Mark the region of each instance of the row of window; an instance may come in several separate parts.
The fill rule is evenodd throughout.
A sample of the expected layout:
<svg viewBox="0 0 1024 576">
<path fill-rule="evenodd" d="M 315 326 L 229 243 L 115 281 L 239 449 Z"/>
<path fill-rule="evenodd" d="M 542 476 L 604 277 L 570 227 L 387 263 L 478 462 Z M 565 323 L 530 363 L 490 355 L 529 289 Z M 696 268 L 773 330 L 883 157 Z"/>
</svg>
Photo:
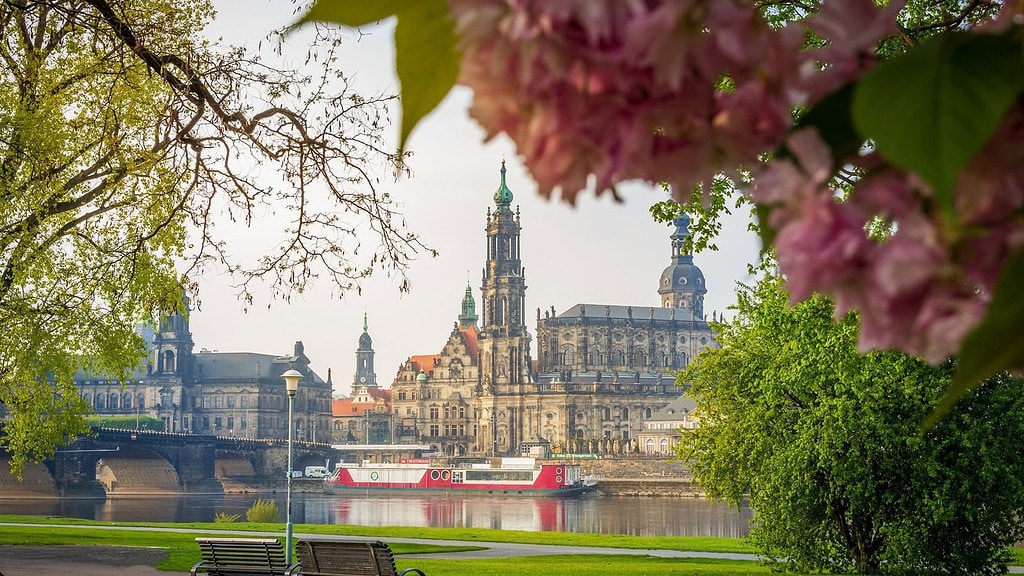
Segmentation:
<svg viewBox="0 0 1024 576">
<path fill-rule="evenodd" d="M 464 424 L 446 424 L 443 428 L 445 436 L 465 436 L 466 429 Z M 441 427 L 437 424 L 430 424 L 429 429 L 429 435 L 432 437 L 437 437 L 441 435 Z M 477 427 L 473 425 L 473 436 L 477 436 Z"/>
<path fill-rule="evenodd" d="M 144 393 L 138 393 L 135 397 L 136 404 L 133 408 L 133 394 L 129 392 L 122 393 L 97 393 L 94 399 L 90 393 L 82 393 L 83 400 L 97 410 L 120 410 L 145 409 L 145 397 Z"/>
<path fill-rule="evenodd" d="M 688 365 L 689 359 L 687 353 L 679 353 L 677 362 L 673 362 L 671 354 L 664 354 L 653 356 L 650 361 L 650 366 L 654 368 L 660 367 L 669 368 L 684 367 Z M 556 356 L 556 364 L 568 366 L 575 366 L 578 362 L 575 350 L 569 349 L 561 349 Z M 626 366 L 626 354 L 620 350 L 615 350 L 607 358 L 609 366 Z M 590 351 L 588 364 L 594 366 L 601 366 L 606 364 L 606 357 L 601 351 Z M 648 355 L 642 351 L 635 351 L 631 367 L 648 367 Z"/>
<path fill-rule="evenodd" d="M 146 408 L 145 393 L 117 392 L 104 393 L 99 392 L 94 395 L 87 393 L 82 393 L 83 400 L 98 411 L 103 410 L 128 410 L 137 409 L 142 410 Z M 245 394 L 236 396 L 218 394 L 202 396 L 201 405 L 203 409 L 246 409 L 250 408 L 250 395 Z M 316 411 L 323 412 L 328 411 L 326 399 L 309 399 L 305 407 L 308 412 Z M 168 406 L 173 403 L 173 393 L 161 394 L 161 404 Z M 280 397 L 269 397 L 273 408 L 283 408 L 283 402 Z M 191 408 L 197 408 L 197 398 L 193 396 L 191 400 Z M 187 398 L 184 404 L 189 403 Z"/>
<path fill-rule="evenodd" d="M 466 417 L 465 412 L 465 406 L 444 406 L 443 409 L 444 418 L 449 419 L 458 418 L 463 419 Z M 435 420 L 439 419 L 441 411 L 440 407 L 433 406 L 429 408 L 429 417 L 431 420 Z M 476 409 L 474 411 L 474 417 L 478 417 Z"/>
<path fill-rule="evenodd" d="M 206 409 L 213 408 L 236 408 L 236 397 L 232 395 L 225 396 L 219 394 L 214 396 L 204 395 L 202 398 L 202 407 Z M 239 395 L 237 403 L 239 408 L 249 408 L 250 399 L 249 395 Z"/>
</svg>

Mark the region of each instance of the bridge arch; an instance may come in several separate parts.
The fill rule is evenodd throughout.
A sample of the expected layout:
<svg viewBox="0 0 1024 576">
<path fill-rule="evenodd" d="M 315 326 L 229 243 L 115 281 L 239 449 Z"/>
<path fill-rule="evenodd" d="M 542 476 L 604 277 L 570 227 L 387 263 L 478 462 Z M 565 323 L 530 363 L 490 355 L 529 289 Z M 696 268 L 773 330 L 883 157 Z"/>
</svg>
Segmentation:
<svg viewBox="0 0 1024 576">
<path fill-rule="evenodd" d="M 182 492 L 181 482 L 177 471 L 171 462 L 156 452 L 143 448 L 132 447 L 105 454 L 96 462 L 96 480 L 103 486 L 106 493 L 111 495 L 124 494 L 174 494 Z"/>
</svg>

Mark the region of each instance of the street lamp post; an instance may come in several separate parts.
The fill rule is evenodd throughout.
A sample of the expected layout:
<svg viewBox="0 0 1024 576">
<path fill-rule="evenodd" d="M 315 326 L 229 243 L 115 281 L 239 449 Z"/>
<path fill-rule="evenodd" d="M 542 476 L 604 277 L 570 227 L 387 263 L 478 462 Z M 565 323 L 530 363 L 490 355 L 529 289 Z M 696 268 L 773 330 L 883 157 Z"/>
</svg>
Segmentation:
<svg viewBox="0 0 1024 576">
<path fill-rule="evenodd" d="M 293 469 L 293 408 L 294 398 L 298 388 L 299 381 L 302 377 L 301 373 L 292 368 L 282 375 L 285 381 L 288 398 L 288 440 L 287 444 L 288 448 L 287 457 L 288 462 L 287 471 L 286 516 L 286 556 L 288 565 L 292 564 L 293 549 L 292 544 L 293 527 L 292 520 L 292 491 Z"/>
</svg>

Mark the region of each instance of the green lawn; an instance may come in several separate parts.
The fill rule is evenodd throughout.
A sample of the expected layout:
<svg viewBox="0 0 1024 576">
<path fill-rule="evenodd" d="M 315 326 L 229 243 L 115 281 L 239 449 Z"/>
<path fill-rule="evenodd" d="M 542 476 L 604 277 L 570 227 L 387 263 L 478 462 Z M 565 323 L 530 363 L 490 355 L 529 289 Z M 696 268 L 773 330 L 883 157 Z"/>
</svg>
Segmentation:
<svg viewBox="0 0 1024 576">
<path fill-rule="evenodd" d="M 712 574 L 723 575 L 765 573 L 769 570 L 753 562 L 694 559 L 665 559 L 636 556 L 589 555 L 521 557 L 517 558 L 440 560 L 429 558 L 429 552 L 473 550 L 484 546 L 433 546 L 395 542 L 390 545 L 399 556 L 397 563 L 401 569 L 416 567 L 430 574 L 534 576 L 543 571 L 551 573 L 585 573 L 589 576 Z M 139 523 L 107 523 L 73 519 L 17 516 L 0 516 L 0 522 L 58 524 L 50 527 L 0 526 L 0 544 L 44 545 L 65 544 L 87 544 L 156 547 L 167 549 L 169 557 L 157 567 L 163 570 L 186 571 L 201 558 L 194 539 L 201 531 L 222 530 L 284 533 L 284 525 L 240 523 L 145 524 L 144 526 L 195 530 L 197 532 L 157 532 L 114 530 L 111 526 L 143 526 Z M 339 535 L 378 536 L 385 540 L 392 538 L 421 538 L 485 542 L 499 542 L 716 551 L 750 551 L 741 541 L 723 542 L 715 538 L 654 538 L 468 529 L 377 528 L 331 525 L 295 525 L 294 532 Z M 91 526 L 87 530 L 77 526 Z"/>
<path fill-rule="evenodd" d="M 656 549 L 710 552 L 755 553 L 754 549 L 741 538 L 711 537 L 649 537 L 552 532 L 536 532 L 467 528 L 375 527 L 347 525 L 317 525 L 295 524 L 293 530 L 297 533 L 336 535 L 378 536 L 383 539 L 394 538 L 404 538 L 493 542 L 579 546 L 591 546 L 634 549 Z M 24 516 L 0 515 L 0 522 L 45 523 L 76 525 L 122 525 L 181 528 L 201 530 L 259 531 L 284 533 L 283 524 L 261 524 L 244 522 L 226 523 L 108 523 L 77 519 Z"/>
<path fill-rule="evenodd" d="M 488 542 L 503 542 L 720 552 L 753 553 L 752 549 L 740 539 L 673 537 L 649 538 L 610 535 L 533 532 L 448 528 L 363 527 L 343 525 L 295 525 L 295 533 L 380 537 L 384 541 L 396 538 L 410 538 L 480 542 L 481 546 L 438 546 L 392 542 L 391 546 L 398 556 L 399 569 L 418 568 L 430 575 L 458 574 L 462 576 L 537 576 L 541 574 L 586 574 L 590 576 L 643 576 L 703 574 L 732 575 L 770 572 L 769 568 L 755 562 L 707 559 L 672 559 L 635 556 L 600 555 L 573 555 L 449 560 L 429 558 L 429 552 L 477 550 Z M 284 533 L 283 524 L 222 523 L 161 524 L 149 523 L 109 523 L 73 519 L 0 515 L 0 522 L 56 524 L 51 527 L 0 526 L 0 544 L 43 545 L 68 544 L 86 544 L 155 547 L 166 549 L 169 557 L 157 567 L 163 570 L 187 572 L 200 558 L 194 538 L 207 530 L 221 530 Z M 114 530 L 113 526 L 138 526 L 195 530 L 182 532 Z M 1024 549 L 1014 547 L 1015 565 L 1024 564 Z M 77 526 L 91 526 L 87 530 Z"/>
</svg>

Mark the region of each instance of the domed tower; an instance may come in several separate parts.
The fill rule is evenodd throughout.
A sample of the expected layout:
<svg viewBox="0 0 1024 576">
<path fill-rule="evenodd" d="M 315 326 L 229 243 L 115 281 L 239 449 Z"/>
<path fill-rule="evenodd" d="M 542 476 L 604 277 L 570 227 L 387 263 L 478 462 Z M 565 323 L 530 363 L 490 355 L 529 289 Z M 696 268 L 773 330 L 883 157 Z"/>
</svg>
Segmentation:
<svg viewBox="0 0 1024 576">
<path fill-rule="evenodd" d="M 704 274 L 693 262 L 693 256 L 684 249 L 684 241 L 688 234 L 690 218 L 684 214 L 674 220 L 675 230 L 671 236 L 672 246 L 672 262 L 661 274 L 659 289 L 663 308 L 678 308 L 691 310 L 695 319 L 703 319 L 703 302 L 706 291 Z"/>
<path fill-rule="evenodd" d="M 356 353 L 356 362 L 357 370 L 355 373 L 353 383 L 353 390 L 359 386 L 365 386 L 376 387 L 377 385 L 374 370 L 374 351 L 372 347 L 372 340 L 368 333 L 367 318 L 366 312 L 364 315 L 364 321 L 363 332 L 360 336 L 358 342 L 358 347 Z"/>
</svg>

